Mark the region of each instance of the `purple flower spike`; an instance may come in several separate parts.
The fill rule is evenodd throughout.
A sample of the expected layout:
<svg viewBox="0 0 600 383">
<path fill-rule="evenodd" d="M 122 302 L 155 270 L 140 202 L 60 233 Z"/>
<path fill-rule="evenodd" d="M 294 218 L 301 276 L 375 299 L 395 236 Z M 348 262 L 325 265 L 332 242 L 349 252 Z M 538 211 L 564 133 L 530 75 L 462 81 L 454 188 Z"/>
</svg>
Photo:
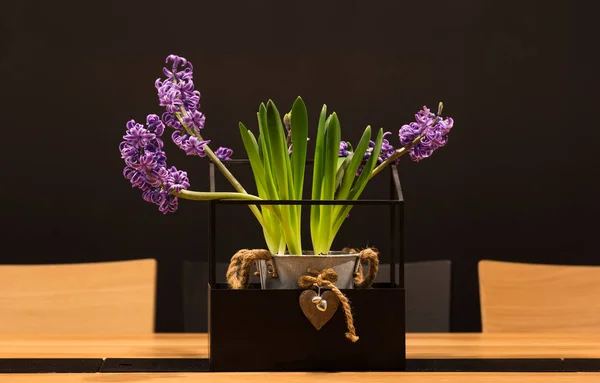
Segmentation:
<svg viewBox="0 0 600 383">
<path fill-rule="evenodd" d="M 379 157 L 378 158 L 377 164 L 380 164 L 384 162 L 393 155 L 396 151 L 396 149 L 390 144 L 388 140 L 384 138 L 382 141 L 382 145 Z M 384 137 L 387 135 L 392 134 L 391 132 L 387 132 L 382 136 Z M 397 164 L 397 159 L 396 162 Z"/>
<path fill-rule="evenodd" d="M 162 68 L 166 78 L 156 80 L 155 85 L 158 95 L 160 105 L 165 107 L 166 111 L 162 116 L 163 124 L 175 130 L 171 136 L 176 145 L 190 155 L 205 156 L 204 146 L 211 141 L 201 139 L 200 132 L 205 126 L 205 115 L 199 111 L 201 93 L 194 89 L 193 74 L 193 65 L 186 59 L 176 55 L 169 55 L 165 62 L 172 65 Z"/>
<path fill-rule="evenodd" d="M 223 161 L 230 160 L 233 153 L 233 150 L 225 147 L 218 147 L 220 148 L 215 151 L 215 154 L 219 159 Z"/>
<path fill-rule="evenodd" d="M 448 139 L 448 135 L 453 125 L 453 118 L 448 118 L 436 117 L 427 107 L 423 107 L 423 110 L 419 111 L 415 116 L 415 122 L 402 126 L 399 132 L 400 143 L 405 147 L 409 145 L 420 136 L 422 136 L 418 142 L 413 147 L 409 149 L 410 156 L 413 161 L 418 162 L 425 158 L 430 157 L 434 151 L 447 144 Z"/>
<path fill-rule="evenodd" d="M 349 145 L 349 143 L 345 141 L 341 141 L 340 144 L 338 157 L 348 157 L 350 153 L 349 149 L 348 151 Z"/>
<path fill-rule="evenodd" d="M 126 125 L 126 133 L 123 137 L 124 141 L 119 144 L 119 149 L 126 165 L 123 171 L 124 177 L 129 180 L 133 187 L 136 187 L 143 191 L 142 197 L 146 201 L 156 204 L 161 212 L 166 213 L 176 211 L 178 206 L 177 196 L 170 194 L 190 187 L 186 172 L 180 171 L 173 167 L 167 170 L 166 155 L 162 149 L 164 144 L 160 138 L 164 131 L 164 124 L 157 115 L 151 114 L 146 117 L 147 128 L 133 120 L 129 121 Z"/>
<path fill-rule="evenodd" d="M 387 139 L 383 138 L 382 140 L 382 144 L 379 156 L 376 163 L 378 165 L 385 161 L 395 153 L 396 149 L 391 145 Z M 358 170 L 356 175 L 359 176 L 362 172 L 366 163 L 371 156 L 376 143 L 370 140 L 369 146 L 366 151 L 364 155 L 363 160 Z M 384 137 L 392 133 L 390 132 L 385 132 L 383 136 Z M 393 162 L 397 164 L 397 160 Z"/>
</svg>

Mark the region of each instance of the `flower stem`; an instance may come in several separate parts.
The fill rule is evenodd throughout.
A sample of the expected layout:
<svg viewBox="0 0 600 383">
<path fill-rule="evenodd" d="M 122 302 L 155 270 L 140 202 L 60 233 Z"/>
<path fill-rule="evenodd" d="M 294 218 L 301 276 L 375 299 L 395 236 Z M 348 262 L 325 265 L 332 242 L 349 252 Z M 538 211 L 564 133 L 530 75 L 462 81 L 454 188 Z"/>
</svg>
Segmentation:
<svg viewBox="0 0 600 383">
<path fill-rule="evenodd" d="M 408 145 L 399 149 L 391 156 L 373 170 L 369 177 L 369 180 L 382 171 L 386 167 L 401 156 L 405 154 L 424 137 L 427 131 L 427 128 L 436 124 L 440 118 L 441 113 L 443 108 L 443 104 L 444 103 L 440 102 L 438 108 L 438 112 L 436 116 L 430 126 L 423 130 L 422 134 L 418 136 Z"/>
<path fill-rule="evenodd" d="M 182 190 L 179 192 L 172 192 L 176 197 L 185 199 L 190 200 L 203 200 L 226 199 L 253 200 L 262 200 L 261 198 L 253 195 L 244 193 L 226 192 L 201 192 L 186 190 Z"/>
<path fill-rule="evenodd" d="M 397 159 L 403 155 L 409 152 L 412 147 L 420 141 L 424 134 L 422 134 L 413 140 L 410 144 L 395 151 L 395 153 L 384 161 L 384 162 L 377 166 L 372 172 L 368 178 L 371 179 L 380 172 Z"/>
<path fill-rule="evenodd" d="M 210 160 L 219 170 L 231 184 L 239 193 L 243 193 L 249 195 L 247 192 L 239 182 L 216 155 L 208 145 L 204 145 L 204 150 L 207 156 Z M 189 134 L 195 136 L 199 141 L 204 141 L 201 135 L 195 129 L 191 129 L 183 122 L 182 115 L 187 117 L 187 112 L 183 106 L 181 108 L 181 113 L 175 113 L 181 124 Z M 249 207 L 261 225 L 263 225 L 262 214 L 256 205 L 249 205 Z"/>
</svg>

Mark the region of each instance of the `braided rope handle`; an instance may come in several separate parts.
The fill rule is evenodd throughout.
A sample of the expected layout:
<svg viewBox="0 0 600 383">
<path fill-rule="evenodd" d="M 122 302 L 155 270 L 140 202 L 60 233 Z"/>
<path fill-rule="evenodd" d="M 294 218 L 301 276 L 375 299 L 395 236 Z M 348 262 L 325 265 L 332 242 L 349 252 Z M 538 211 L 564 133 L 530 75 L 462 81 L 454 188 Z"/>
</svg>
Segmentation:
<svg viewBox="0 0 600 383">
<path fill-rule="evenodd" d="M 359 263 L 357 271 L 354 274 L 355 288 L 371 288 L 372 284 L 377 276 L 379 264 L 379 254 L 377 250 L 373 248 L 367 248 L 359 251 Z M 368 265 L 367 276 L 364 275 L 364 270 L 363 263 L 367 263 Z M 341 251 L 350 252 L 357 252 L 357 250 L 349 248 L 345 248 Z"/>
<path fill-rule="evenodd" d="M 236 252 L 231 259 L 226 275 L 227 281 L 231 289 L 247 289 L 249 285 L 251 269 L 254 263 L 259 260 L 272 261 L 272 256 L 268 250 L 260 249 L 243 249 Z"/>
</svg>

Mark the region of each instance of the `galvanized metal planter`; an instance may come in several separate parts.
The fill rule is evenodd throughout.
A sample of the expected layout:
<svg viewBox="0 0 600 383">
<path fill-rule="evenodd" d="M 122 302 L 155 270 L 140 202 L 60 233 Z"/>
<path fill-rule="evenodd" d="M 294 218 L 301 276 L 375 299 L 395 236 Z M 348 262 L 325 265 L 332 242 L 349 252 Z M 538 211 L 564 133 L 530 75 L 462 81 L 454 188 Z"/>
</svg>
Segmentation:
<svg viewBox="0 0 600 383">
<path fill-rule="evenodd" d="M 338 276 L 338 281 L 334 284 L 341 289 L 352 289 L 354 286 L 353 275 L 357 271 L 359 255 L 356 253 L 351 254 L 339 252 L 331 252 L 326 255 L 316 255 L 308 252 L 303 255 L 283 255 L 277 254 L 273 255 L 274 271 L 269 262 L 265 261 L 259 261 L 258 264 L 262 289 L 298 289 L 298 278 L 304 275 L 308 275 L 308 269 L 321 270 L 332 267 Z M 273 277 L 275 270 L 277 278 Z"/>
</svg>

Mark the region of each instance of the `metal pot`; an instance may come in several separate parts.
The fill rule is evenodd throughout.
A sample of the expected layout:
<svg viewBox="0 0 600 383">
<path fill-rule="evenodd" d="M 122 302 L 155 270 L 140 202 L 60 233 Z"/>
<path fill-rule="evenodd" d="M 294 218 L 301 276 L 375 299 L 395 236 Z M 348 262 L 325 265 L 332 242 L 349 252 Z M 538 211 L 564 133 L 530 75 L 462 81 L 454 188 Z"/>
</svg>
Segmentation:
<svg viewBox="0 0 600 383">
<path fill-rule="evenodd" d="M 265 261 L 258 261 L 258 267 L 260 274 L 261 285 L 262 289 L 299 289 L 298 278 L 304 275 L 311 275 L 306 271 L 309 269 L 322 270 L 326 268 L 333 268 L 338 276 L 338 281 L 334 284 L 341 289 L 352 289 L 354 285 L 353 277 L 359 266 L 359 254 L 354 253 L 331 252 L 326 255 L 316 255 L 312 252 L 306 252 L 302 255 L 287 255 L 273 254 L 273 262 L 278 278 L 272 278 L 273 271 L 269 262 Z"/>
</svg>

